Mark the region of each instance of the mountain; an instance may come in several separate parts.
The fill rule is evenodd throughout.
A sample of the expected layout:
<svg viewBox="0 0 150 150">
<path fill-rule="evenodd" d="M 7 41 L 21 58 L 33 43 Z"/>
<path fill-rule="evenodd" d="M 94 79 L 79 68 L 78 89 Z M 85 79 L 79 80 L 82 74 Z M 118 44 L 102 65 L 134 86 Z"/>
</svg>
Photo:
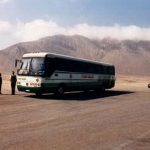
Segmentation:
<svg viewBox="0 0 150 150">
<path fill-rule="evenodd" d="M 41 39 L 37 41 L 28 42 L 20 43 L 17 44 L 0 51 L 0 68 L 1 72 L 9 72 L 14 69 L 15 59 L 20 59 L 24 53 L 35 52 L 50 52 L 62 54 L 69 55 L 77 57 L 84 58 L 92 60 L 96 60 L 102 62 L 114 64 L 116 67 L 116 72 L 121 74 L 142 75 L 150 75 L 150 41 L 136 41 L 128 40 L 120 41 L 113 39 L 105 38 L 107 39 L 97 40 L 89 39 L 85 37 L 77 35 L 72 36 L 56 35 L 58 36 L 46 37 Z"/>
</svg>

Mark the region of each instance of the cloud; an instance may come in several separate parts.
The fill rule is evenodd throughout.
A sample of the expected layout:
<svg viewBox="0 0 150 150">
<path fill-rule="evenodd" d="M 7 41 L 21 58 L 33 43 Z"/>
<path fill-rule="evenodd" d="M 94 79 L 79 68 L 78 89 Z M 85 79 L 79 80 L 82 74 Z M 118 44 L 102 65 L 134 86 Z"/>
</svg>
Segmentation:
<svg viewBox="0 0 150 150">
<path fill-rule="evenodd" d="M 113 26 L 93 26 L 86 24 L 79 24 L 70 29 L 70 34 L 75 34 L 77 33 L 85 36 L 90 38 L 94 38 L 101 39 L 109 37 L 112 38 L 120 40 L 127 40 L 125 39 L 132 40 L 150 40 L 150 28 L 142 28 L 134 25 L 128 26 L 122 26 L 117 24 Z"/>
<path fill-rule="evenodd" d="M 109 37 L 110 38 L 114 38 L 120 40 L 127 40 L 125 39 L 134 40 L 149 40 L 150 42 L 150 27 L 148 28 L 144 28 L 133 25 L 129 26 L 122 26 L 117 24 L 112 26 L 98 26 L 90 25 L 86 23 L 82 24 L 78 24 L 70 27 L 64 27 L 57 24 L 57 23 L 50 20 L 49 21 L 37 19 L 30 22 L 20 22 L 12 23 L 4 21 L 0 21 L 0 38 L 1 40 L 0 45 L 0 49 L 4 48 L 10 45 L 20 42 L 30 41 L 37 40 L 46 36 L 51 36 L 59 34 L 70 35 L 74 35 L 78 34 L 89 38 L 96 39 L 101 39 Z"/>
<path fill-rule="evenodd" d="M 7 33 L 5 32 L 10 32 L 11 30 L 12 25 L 8 22 L 2 21 L 0 21 L 0 34 Z"/>
<path fill-rule="evenodd" d="M 0 0 L 0 3 L 8 3 L 9 2 L 13 0 Z"/>
<path fill-rule="evenodd" d="M 50 21 L 38 20 L 34 20 L 34 21 L 26 23 L 19 23 L 17 24 L 16 35 L 19 36 L 17 37 L 22 39 L 22 41 L 35 40 L 36 40 L 43 37 L 48 36 L 56 35 L 57 34 L 61 34 L 65 33 L 65 28 L 62 27 L 57 25 L 55 22 Z"/>
</svg>

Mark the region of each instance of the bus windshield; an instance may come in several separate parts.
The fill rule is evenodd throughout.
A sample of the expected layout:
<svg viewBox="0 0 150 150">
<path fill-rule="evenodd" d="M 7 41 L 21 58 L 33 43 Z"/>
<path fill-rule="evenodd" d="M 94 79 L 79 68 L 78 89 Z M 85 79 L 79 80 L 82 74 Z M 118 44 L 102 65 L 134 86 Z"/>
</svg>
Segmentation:
<svg viewBox="0 0 150 150">
<path fill-rule="evenodd" d="M 46 59 L 42 58 L 23 58 L 22 61 L 22 63 L 18 73 L 20 75 L 27 75 L 36 76 L 40 76 L 44 75 L 45 71 L 45 62 L 44 60 Z"/>
</svg>

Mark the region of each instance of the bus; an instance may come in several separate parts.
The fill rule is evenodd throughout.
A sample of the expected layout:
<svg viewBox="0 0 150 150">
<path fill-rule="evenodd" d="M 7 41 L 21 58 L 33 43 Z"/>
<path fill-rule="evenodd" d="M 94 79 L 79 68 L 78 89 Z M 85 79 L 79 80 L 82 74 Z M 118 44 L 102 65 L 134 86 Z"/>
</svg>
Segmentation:
<svg viewBox="0 0 150 150">
<path fill-rule="evenodd" d="M 34 93 L 38 96 L 45 93 L 54 93 L 59 95 L 63 95 L 65 91 L 66 92 L 77 91 L 100 90 L 98 91 L 113 88 L 115 85 L 115 69 L 114 65 L 107 64 L 96 61 L 93 61 L 85 59 L 77 58 L 69 56 L 52 53 L 45 53 L 41 52 L 39 53 L 30 53 L 24 54 L 21 60 L 20 61 L 20 66 L 17 72 L 17 87 L 19 91 L 26 92 Z"/>
</svg>

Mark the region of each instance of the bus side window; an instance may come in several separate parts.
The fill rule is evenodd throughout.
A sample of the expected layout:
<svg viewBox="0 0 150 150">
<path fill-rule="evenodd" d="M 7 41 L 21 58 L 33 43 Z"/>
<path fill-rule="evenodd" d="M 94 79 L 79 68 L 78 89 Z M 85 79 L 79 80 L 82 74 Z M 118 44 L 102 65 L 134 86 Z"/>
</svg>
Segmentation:
<svg viewBox="0 0 150 150">
<path fill-rule="evenodd" d="M 61 58 L 55 58 L 54 61 L 55 65 L 55 69 L 61 71 L 68 71 L 70 63 L 65 59 Z"/>
<path fill-rule="evenodd" d="M 115 69 L 113 65 L 112 70 L 112 74 L 115 75 Z"/>
<path fill-rule="evenodd" d="M 87 69 L 86 63 L 82 62 L 84 63 L 81 63 L 81 72 L 86 72 L 86 68 Z"/>
<path fill-rule="evenodd" d="M 103 68 L 103 74 L 107 74 L 107 67 L 105 66 L 101 67 Z"/>
<path fill-rule="evenodd" d="M 110 72 L 108 72 L 112 75 L 116 74 L 115 73 L 114 66 L 111 66 L 110 68 Z"/>
<path fill-rule="evenodd" d="M 53 59 L 48 58 L 46 61 L 46 76 L 49 76 L 53 73 L 54 69 L 54 64 L 55 66 Z"/>
<path fill-rule="evenodd" d="M 95 69 L 94 73 L 98 74 L 102 72 L 101 71 L 100 66 L 96 65 L 94 69 Z"/>
</svg>

